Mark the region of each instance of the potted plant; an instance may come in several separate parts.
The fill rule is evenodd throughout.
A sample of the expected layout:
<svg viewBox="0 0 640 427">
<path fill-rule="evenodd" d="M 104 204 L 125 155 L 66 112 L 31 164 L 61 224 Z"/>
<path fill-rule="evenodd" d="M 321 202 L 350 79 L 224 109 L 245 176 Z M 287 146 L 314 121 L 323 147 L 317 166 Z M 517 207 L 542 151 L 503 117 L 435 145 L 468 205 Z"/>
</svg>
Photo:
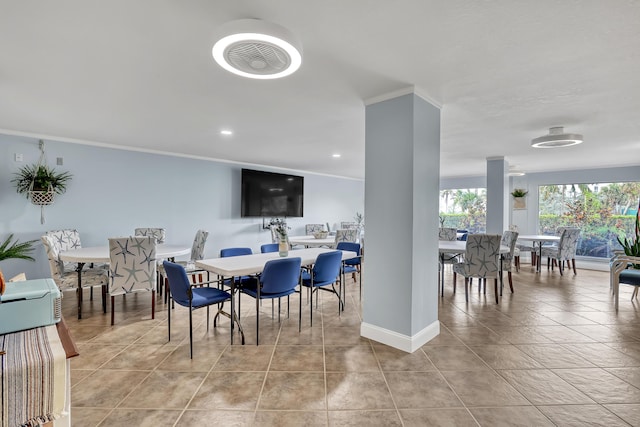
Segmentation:
<svg viewBox="0 0 640 427">
<path fill-rule="evenodd" d="M 636 257 L 640 257 L 640 211 L 639 211 L 636 215 L 635 228 L 635 238 L 629 239 L 625 236 L 622 240 L 618 235 L 617 239 L 624 251 L 626 255 Z M 640 264 L 634 264 L 634 269 L 640 269 Z M 640 203 L 639 204 L 638 209 L 640 210 Z"/>
<path fill-rule="evenodd" d="M 511 193 L 514 199 L 514 209 L 526 209 L 526 202 L 525 197 L 528 193 L 529 192 L 524 189 L 520 188 L 515 188 Z"/>
<path fill-rule="evenodd" d="M 275 218 L 270 221 L 270 228 L 274 231 L 276 236 L 278 240 L 279 250 L 279 254 L 282 258 L 288 256 L 289 245 L 288 238 L 288 227 L 285 221 L 278 218 Z"/>
<path fill-rule="evenodd" d="M 19 244 L 17 239 L 12 244 L 11 242 L 13 238 L 13 234 L 10 234 L 5 241 L 0 244 L 0 261 L 7 259 L 22 259 L 34 261 L 36 260 L 30 255 L 34 249 L 34 244 L 37 240 L 33 240 L 20 243 Z M 4 278 L 0 269 L 0 296 L 4 291 L 5 287 Z"/>
<path fill-rule="evenodd" d="M 23 194 L 36 205 L 47 205 L 53 203 L 55 194 L 63 194 L 66 190 L 66 186 L 73 176 L 68 172 L 59 172 L 45 164 L 36 164 L 34 165 L 26 165 L 13 175 L 16 175 L 11 181 L 15 185 L 17 193 Z"/>
</svg>

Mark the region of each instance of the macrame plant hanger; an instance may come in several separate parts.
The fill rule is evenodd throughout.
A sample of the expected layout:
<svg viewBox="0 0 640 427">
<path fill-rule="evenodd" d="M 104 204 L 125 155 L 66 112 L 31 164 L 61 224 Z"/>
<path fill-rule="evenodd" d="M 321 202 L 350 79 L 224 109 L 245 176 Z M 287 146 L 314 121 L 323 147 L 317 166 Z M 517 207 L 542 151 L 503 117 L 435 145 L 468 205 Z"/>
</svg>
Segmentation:
<svg viewBox="0 0 640 427">
<path fill-rule="evenodd" d="M 40 140 L 39 142 L 40 156 L 35 168 L 34 174 L 29 189 L 29 194 L 32 204 L 41 206 L 41 224 L 45 224 L 44 209 L 45 206 L 53 204 L 54 200 L 55 192 L 50 182 L 49 181 L 47 189 L 40 189 L 34 190 L 36 178 L 39 172 L 41 167 L 46 165 L 46 159 L 44 141 Z"/>
</svg>

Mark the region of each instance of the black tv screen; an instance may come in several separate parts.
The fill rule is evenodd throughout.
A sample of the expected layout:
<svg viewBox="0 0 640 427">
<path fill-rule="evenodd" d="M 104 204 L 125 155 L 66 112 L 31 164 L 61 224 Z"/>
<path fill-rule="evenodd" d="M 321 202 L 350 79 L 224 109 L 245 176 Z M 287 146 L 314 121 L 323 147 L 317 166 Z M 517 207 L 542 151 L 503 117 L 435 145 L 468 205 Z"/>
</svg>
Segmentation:
<svg viewBox="0 0 640 427">
<path fill-rule="evenodd" d="M 303 199 L 304 177 L 291 175 L 246 169 L 242 169 L 241 217 L 303 217 Z"/>
</svg>

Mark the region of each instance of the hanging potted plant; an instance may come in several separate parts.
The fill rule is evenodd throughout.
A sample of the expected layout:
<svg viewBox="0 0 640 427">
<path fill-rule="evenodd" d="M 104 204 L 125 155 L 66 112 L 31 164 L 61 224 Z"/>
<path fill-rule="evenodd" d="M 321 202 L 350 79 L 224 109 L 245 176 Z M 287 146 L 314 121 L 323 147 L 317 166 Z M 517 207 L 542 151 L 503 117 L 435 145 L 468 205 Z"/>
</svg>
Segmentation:
<svg viewBox="0 0 640 427">
<path fill-rule="evenodd" d="M 17 193 L 25 195 L 34 205 L 49 205 L 53 203 L 55 194 L 63 194 L 66 190 L 66 185 L 73 176 L 68 172 L 59 172 L 45 164 L 38 164 L 34 165 L 27 165 L 23 167 L 16 173 L 14 178 L 11 182 L 15 184 Z"/>
<path fill-rule="evenodd" d="M 515 188 L 511 193 L 514 199 L 514 209 L 526 209 L 526 201 L 525 197 L 528 193 L 529 192 L 524 189 L 518 188 Z"/>
</svg>

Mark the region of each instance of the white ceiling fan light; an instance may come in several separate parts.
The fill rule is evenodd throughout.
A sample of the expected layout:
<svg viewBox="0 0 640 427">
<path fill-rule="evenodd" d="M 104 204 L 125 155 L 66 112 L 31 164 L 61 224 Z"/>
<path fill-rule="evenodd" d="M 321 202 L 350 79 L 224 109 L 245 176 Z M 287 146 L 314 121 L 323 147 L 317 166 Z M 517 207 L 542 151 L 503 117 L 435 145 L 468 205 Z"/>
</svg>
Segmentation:
<svg viewBox="0 0 640 427">
<path fill-rule="evenodd" d="M 531 141 L 531 146 L 534 148 L 554 148 L 565 147 L 579 144 L 583 142 L 583 136 L 579 134 L 564 133 L 563 127 L 559 126 L 557 127 L 551 127 L 549 130 L 549 134 L 541 137 L 535 138 Z"/>
<path fill-rule="evenodd" d="M 302 48 L 298 39 L 287 29 L 279 25 L 257 19 L 243 19 L 229 22 L 220 27 L 218 40 L 212 48 L 212 54 L 217 63 L 226 70 L 239 76 L 256 79 L 273 79 L 285 77 L 293 73 L 301 66 L 302 58 Z"/>
<path fill-rule="evenodd" d="M 508 172 L 508 176 L 512 177 L 519 176 L 523 176 L 527 174 L 523 171 L 518 169 L 514 169 L 510 168 Z"/>
</svg>

